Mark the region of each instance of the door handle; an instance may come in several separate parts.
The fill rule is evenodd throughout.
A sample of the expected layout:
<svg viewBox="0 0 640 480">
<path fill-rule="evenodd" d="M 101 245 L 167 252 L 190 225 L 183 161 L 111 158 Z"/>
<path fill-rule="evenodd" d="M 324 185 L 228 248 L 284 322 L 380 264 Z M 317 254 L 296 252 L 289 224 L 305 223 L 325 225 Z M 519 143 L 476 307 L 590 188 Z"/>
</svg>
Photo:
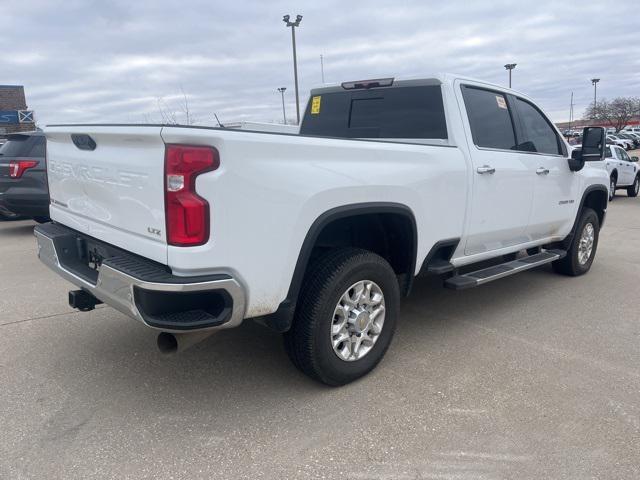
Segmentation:
<svg viewBox="0 0 640 480">
<path fill-rule="evenodd" d="M 491 174 L 495 173 L 495 168 L 492 167 L 488 165 L 484 165 L 482 166 L 477 168 L 477 173 L 480 174 L 487 174 L 485 173 Z"/>
<path fill-rule="evenodd" d="M 536 174 L 541 175 L 546 175 L 550 173 L 549 169 L 543 167 L 539 167 L 536 171 Z"/>
</svg>

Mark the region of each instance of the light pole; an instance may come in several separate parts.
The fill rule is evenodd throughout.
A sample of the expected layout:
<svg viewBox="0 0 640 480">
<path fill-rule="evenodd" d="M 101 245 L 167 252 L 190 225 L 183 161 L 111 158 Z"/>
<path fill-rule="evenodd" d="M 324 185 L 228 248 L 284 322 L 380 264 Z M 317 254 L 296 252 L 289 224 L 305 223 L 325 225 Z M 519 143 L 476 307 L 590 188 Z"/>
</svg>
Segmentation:
<svg viewBox="0 0 640 480">
<path fill-rule="evenodd" d="M 597 96 L 597 83 L 601 80 L 598 78 L 594 78 L 592 79 L 591 80 L 592 84 L 594 87 L 594 112 L 596 108 Z"/>
<path fill-rule="evenodd" d="M 513 63 L 512 64 L 508 64 L 504 65 L 505 69 L 508 70 L 509 78 L 509 88 L 511 88 L 512 84 L 512 71 L 516 66 L 518 64 Z"/>
<path fill-rule="evenodd" d="M 292 37 L 293 54 L 294 74 L 295 90 L 296 106 L 296 110 L 297 124 L 300 125 L 300 117 L 299 94 L 298 84 L 297 63 L 296 47 L 295 36 L 295 28 L 298 27 L 302 19 L 302 15 L 297 15 L 294 22 L 290 21 L 290 15 L 284 15 L 283 20 L 287 27 L 291 27 Z"/>
<path fill-rule="evenodd" d="M 573 97 L 574 95 L 572 90 L 571 95 L 570 105 L 569 118 L 569 129 L 568 127 L 569 132 L 571 132 L 573 123 L 573 115 L 574 113 L 573 108 L 574 104 L 573 101 Z"/>
<path fill-rule="evenodd" d="M 325 82 L 324 69 L 323 56 L 321 53 L 320 58 L 321 74 L 322 84 L 326 83 Z"/>
<path fill-rule="evenodd" d="M 285 107 L 284 94 L 285 90 L 286 92 L 286 87 L 280 87 L 276 90 L 281 93 L 282 101 L 283 120 L 285 125 L 287 124 Z"/>
</svg>

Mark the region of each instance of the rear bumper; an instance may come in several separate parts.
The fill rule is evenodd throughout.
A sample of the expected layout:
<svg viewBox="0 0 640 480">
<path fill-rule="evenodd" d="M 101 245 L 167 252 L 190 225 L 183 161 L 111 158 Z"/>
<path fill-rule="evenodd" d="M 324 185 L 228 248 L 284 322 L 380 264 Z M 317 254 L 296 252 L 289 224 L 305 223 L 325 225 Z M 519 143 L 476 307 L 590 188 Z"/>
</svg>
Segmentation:
<svg viewBox="0 0 640 480">
<path fill-rule="evenodd" d="M 246 300 L 244 289 L 234 278 L 225 274 L 194 277 L 180 277 L 172 275 L 168 268 L 94 239 L 58 224 L 49 223 L 35 227 L 39 259 L 59 275 L 106 304 L 154 329 L 171 332 L 223 329 L 238 326 L 244 318 Z M 89 250 L 99 251 L 104 256 L 99 270 L 90 269 L 82 252 Z"/>
<path fill-rule="evenodd" d="M 5 210 L 23 216 L 32 217 L 36 217 L 40 216 L 45 217 L 49 217 L 49 198 L 48 194 L 25 192 L 10 192 L 0 193 L 0 209 Z"/>
<path fill-rule="evenodd" d="M 22 178 L 16 179 L 5 177 L 0 178 L 0 205 L 3 210 L 7 210 L 13 213 L 29 217 L 49 217 L 49 205 L 50 201 L 47 186 L 47 179 L 44 171 L 34 171 L 28 170 Z"/>
</svg>

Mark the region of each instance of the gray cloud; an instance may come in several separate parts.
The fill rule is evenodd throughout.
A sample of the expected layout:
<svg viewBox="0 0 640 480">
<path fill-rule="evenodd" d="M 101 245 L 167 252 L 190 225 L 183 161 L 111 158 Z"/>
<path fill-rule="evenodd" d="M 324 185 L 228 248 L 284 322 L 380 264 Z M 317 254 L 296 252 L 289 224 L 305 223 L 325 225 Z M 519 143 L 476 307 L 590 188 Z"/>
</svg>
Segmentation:
<svg viewBox="0 0 640 480">
<path fill-rule="evenodd" d="M 515 62 L 514 87 L 534 97 L 555 121 L 568 118 L 570 92 L 574 92 L 577 112 L 581 112 L 593 96 L 589 78 L 600 77 L 599 97 L 640 95 L 640 61 L 637 29 L 638 5 L 633 0 L 563 2 L 545 1 L 527 2 L 411 1 L 395 3 L 326 0 L 322 2 L 245 1 L 227 2 L 198 0 L 138 2 L 116 0 L 92 1 L 3 0 L 0 36 L 0 83 L 25 84 L 29 106 L 36 110 L 40 122 L 137 122 L 158 119 L 158 99 L 178 111 L 183 91 L 187 93 L 197 123 L 214 124 L 214 111 L 224 121 L 242 120 L 277 121 L 281 118 L 279 86 L 287 86 L 287 107 L 290 117 L 294 114 L 290 34 L 280 19 L 284 13 L 305 15 L 297 34 L 301 88 L 303 103 L 309 89 L 321 83 L 319 56 L 324 55 L 327 82 L 383 76 L 422 76 L 444 71 L 459 73 L 498 83 L 506 83 L 505 63 Z"/>
</svg>

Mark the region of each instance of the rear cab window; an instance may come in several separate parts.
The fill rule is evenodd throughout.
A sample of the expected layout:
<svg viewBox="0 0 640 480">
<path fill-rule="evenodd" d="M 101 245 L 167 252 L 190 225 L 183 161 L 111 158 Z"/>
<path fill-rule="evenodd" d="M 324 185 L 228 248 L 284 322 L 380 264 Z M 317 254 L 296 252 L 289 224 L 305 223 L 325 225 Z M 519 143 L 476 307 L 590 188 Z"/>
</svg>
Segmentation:
<svg viewBox="0 0 640 480">
<path fill-rule="evenodd" d="M 437 144 L 444 144 L 448 137 L 446 120 L 441 89 L 440 85 L 426 85 L 404 86 L 400 82 L 397 86 L 363 89 L 346 89 L 338 87 L 325 90 L 312 91 L 300 129 L 300 135 L 363 139 L 376 139 L 435 140 Z"/>
<path fill-rule="evenodd" d="M 4 145 L 0 147 L 0 153 L 6 157 L 45 157 L 45 144 L 46 140 L 44 135 L 18 135 L 9 136 L 8 140 Z"/>
</svg>

